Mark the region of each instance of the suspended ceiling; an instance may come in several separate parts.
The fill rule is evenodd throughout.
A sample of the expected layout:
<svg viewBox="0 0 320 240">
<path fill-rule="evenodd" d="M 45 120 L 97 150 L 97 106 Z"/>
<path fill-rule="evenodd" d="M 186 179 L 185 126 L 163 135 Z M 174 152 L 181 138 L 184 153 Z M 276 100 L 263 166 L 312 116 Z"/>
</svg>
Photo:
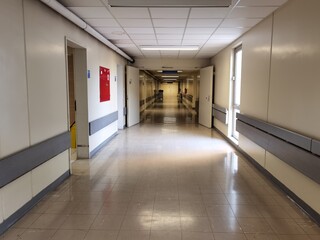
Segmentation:
<svg viewBox="0 0 320 240">
<path fill-rule="evenodd" d="M 120 8 L 110 7 L 107 0 L 59 0 L 59 2 L 77 15 L 126 53 L 134 58 L 210 58 L 273 12 L 279 7 L 288 0 L 233 0 L 231 6 L 227 8 L 189 8 L 185 7 L 177 8 Z M 195 51 L 149 51 L 141 50 L 141 47 L 146 45 L 175 45 L 179 46 L 194 45 L 199 46 L 199 50 Z"/>
</svg>

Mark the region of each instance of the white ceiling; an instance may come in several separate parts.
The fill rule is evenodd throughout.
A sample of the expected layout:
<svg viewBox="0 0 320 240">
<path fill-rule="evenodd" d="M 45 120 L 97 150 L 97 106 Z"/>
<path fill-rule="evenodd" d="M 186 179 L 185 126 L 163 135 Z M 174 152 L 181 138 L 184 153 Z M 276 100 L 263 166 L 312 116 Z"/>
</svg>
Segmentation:
<svg viewBox="0 0 320 240">
<path fill-rule="evenodd" d="M 270 14 L 288 0 L 233 0 L 231 6 L 227 8 L 111 8 L 108 4 L 108 0 L 57 0 L 62 4 L 81 18 L 126 53 L 134 58 L 208 58 L 213 56 L 218 52 L 236 39 Z M 139 47 L 143 45 L 196 45 L 201 48 L 197 51 L 142 51 Z"/>
</svg>

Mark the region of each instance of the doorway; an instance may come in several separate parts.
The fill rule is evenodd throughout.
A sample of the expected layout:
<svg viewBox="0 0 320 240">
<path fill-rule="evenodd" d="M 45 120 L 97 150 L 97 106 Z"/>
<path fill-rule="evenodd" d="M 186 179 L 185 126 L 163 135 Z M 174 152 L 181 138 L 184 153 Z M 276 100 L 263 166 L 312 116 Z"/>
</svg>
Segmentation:
<svg viewBox="0 0 320 240">
<path fill-rule="evenodd" d="M 68 103 L 69 109 L 69 125 L 71 140 L 71 147 L 70 160 L 73 161 L 77 159 L 77 143 L 76 138 L 77 134 L 76 125 L 76 105 L 75 90 L 74 69 L 74 49 L 71 47 L 67 46 L 67 65 L 68 83 L 69 105 Z"/>
<path fill-rule="evenodd" d="M 240 102 L 241 94 L 241 81 L 242 61 L 242 47 L 241 45 L 234 49 L 233 64 L 233 73 L 231 86 L 232 88 L 232 100 L 231 109 L 232 117 L 231 122 L 232 120 L 231 127 L 232 125 L 231 134 L 231 138 L 236 141 L 240 140 L 239 139 L 239 133 L 236 129 L 236 114 L 240 112 Z"/>
<path fill-rule="evenodd" d="M 68 109 L 68 128 L 70 132 L 71 138 L 70 161 L 75 161 L 76 159 L 89 158 L 89 133 L 88 112 L 87 73 L 87 50 L 81 46 L 70 40 L 66 39 L 66 61 L 67 77 L 67 81 Z"/>
</svg>

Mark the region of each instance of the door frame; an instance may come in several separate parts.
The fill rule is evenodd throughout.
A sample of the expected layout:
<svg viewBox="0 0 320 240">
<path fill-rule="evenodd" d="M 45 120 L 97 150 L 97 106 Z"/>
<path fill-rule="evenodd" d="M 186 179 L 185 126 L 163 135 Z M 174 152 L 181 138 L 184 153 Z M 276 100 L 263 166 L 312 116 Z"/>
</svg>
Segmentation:
<svg viewBox="0 0 320 240">
<path fill-rule="evenodd" d="M 68 64 L 68 47 L 74 48 L 74 56 L 73 60 L 74 66 L 74 91 L 76 103 L 76 110 L 75 119 L 77 127 L 76 138 L 77 148 L 77 158 L 80 159 L 85 158 L 89 158 L 89 132 L 88 109 L 88 105 L 87 66 L 87 49 L 76 42 L 66 37 L 65 40 L 66 76 L 67 94 L 67 128 L 70 132 L 70 115 L 69 104 L 70 100 L 69 95 L 69 87 Z M 71 154 L 71 149 L 69 149 L 69 157 Z"/>
<path fill-rule="evenodd" d="M 236 79 L 236 72 L 238 65 L 237 67 L 236 58 L 236 54 L 240 51 L 242 51 L 242 44 L 241 44 L 237 46 L 233 49 L 232 75 L 231 80 L 231 106 L 230 113 L 231 120 L 230 118 L 231 124 L 230 123 L 231 128 L 230 133 L 230 138 L 235 139 L 233 140 L 238 141 L 239 135 L 239 134 L 236 130 L 236 113 L 239 112 L 240 112 L 240 104 L 236 104 L 235 102 L 236 96 L 236 81 L 239 79 Z"/>
</svg>

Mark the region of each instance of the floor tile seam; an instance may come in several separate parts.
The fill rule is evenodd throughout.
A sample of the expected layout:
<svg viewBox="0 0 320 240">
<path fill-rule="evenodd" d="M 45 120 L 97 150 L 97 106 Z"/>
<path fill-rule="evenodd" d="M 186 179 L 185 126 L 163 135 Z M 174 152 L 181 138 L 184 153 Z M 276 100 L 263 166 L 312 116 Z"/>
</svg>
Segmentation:
<svg viewBox="0 0 320 240">
<path fill-rule="evenodd" d="M 313 219 L 297 218 L 292 218 L 297 225 L 308 235 L 319 235 L 320 237 L 320 226 L 316 224 L 311 220 Z M 305 221 L 309 220 L 310 222 L 311 223 L 318 228 L 319 232 L 319 234 L 312 234 L 308 233 L 306 229 L 300 225 L 302 224 L 296 221 L 299 219 L 301 219 L 299 220 L 304 219 Z"/>
<path fill-rule="evenodd" d="M 264 217 L 265 221 L 269 224 L 272 229 L 276 234 L 280 234 L 284 235 L 286 234 L 278 233 L 275 231 L 270 222 L 266 220 L 268 219 L 279 220 L 290 220 L 294 222 L 299 228 L 301 230 L 306 234 L 294 234 L 297 235 L 309 235 L 307 231 L 306 233 L 306 230 L 297 223 L 294 218 L 287 218 L 271 217 Z M 319 228 L 320 230 L 320 227 Z"/>
<path fill-rule="evenodd" d="M 3 239 L 1 238 L 5 239 L 5 235 L 11 230 L 14 229 L 16 229 L 12 227 L 9 229 L 1 235 L 0 234 L 0 239 Z M 19 229 L 23 229 L 22 233 L 17 235 L 19 236 L 20 239 L 21 237 L 25 232 L 29 230 L 29 228 L 20 228 Z M 16 228 L 17 229 L 19 228 Z"/>
<path fill-rule="evenodd" d="M 116 239 L 118 239 L 121 231 L 125 231 L 122 229 L 122 227 L 126 218 L 128 212 L 128 208 L 129 206 L 126 207 L 125 215 L 124 213 L 123 218 L 120 225 L 117 235 Z M 149 237 L 150 239 L 150 234 Z M 129 205 L 129 203 L 127 204 Z"/>
<path fill-rule="evenodd" d="M 214 235 L 214 233 L 216 233 L 213 228 L 213 222 L 212 224 L 211 219 L 207 210 L 206 208 L 205 210 L 206 214 L 209 221 L 212 234 Z M 239 224 L 237 219 L 236 218 L 237 223 L 240 227 L 243 234 L 244 234 L 243 230 L 240 224 Z M 224 232 L 227 233 L 229 232 Z"/>
<path fill-rule="evenodd" d="M 276 231 L 275 230 L 272 226 L 267 220 L 269 218 L 267 218 L 263 216 L 264 217 L 259 218 L 259 219 L 263 219 L 267 224 L 272 231 L 272 234 L 275 234 L 278 235 L 282 233 L 279 233 Z M 251 219 L 249 218 L 253 219 L 257 219 L 258 218 L 252 217 L 246 217 L 248 218 L 244 217 L 239 217 L 239 219 L 242 218 L 247 219 Z M 272 218 L 274 219 L 278 219 L 276 220 L 281 219 L 287 219 L 292 220 L 289 218 Z M 287 234 L 283 234 L 281 235 L 285 235 Z M 239 224 L 241 227 L 240 223 Z M 251 233 L 246 233 L 249 234 Z M 295 233 L 294 235 L 296 235 Z M 237 219 L 238 221 L 238 218 Z"/>
<path fill-rule="evenodd" d="M 56 229 L 56 230 L 52 236 L 49 238 L 51 239 L 55 238 L 54 237 L 60 229 Z"/>
</svg>

